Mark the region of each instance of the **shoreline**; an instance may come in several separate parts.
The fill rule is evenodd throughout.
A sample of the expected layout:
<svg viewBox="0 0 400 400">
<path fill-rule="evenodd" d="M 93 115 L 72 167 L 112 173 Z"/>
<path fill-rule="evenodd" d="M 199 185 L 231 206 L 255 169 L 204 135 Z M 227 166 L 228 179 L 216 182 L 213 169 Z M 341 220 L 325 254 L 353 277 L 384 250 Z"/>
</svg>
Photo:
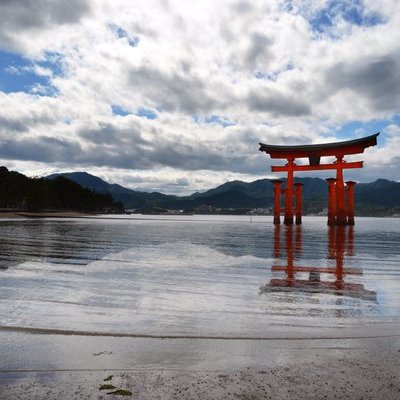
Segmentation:
<svg viewBox="0 0 400 400">
<path fill-rule="evenodd" d="M 238 214 L 128 214 L 124 213 L 118 214 L 113 214 L 78 211 L 42 211 L 38 212 L 22 211 L 4 211 L 0 210 L 0 221 L 8 219 L 37 218 L 87 218 L 94 217 L 110 219 L 153 219 L 159 217 L 177 218 L 182 217 L 199 217 L 203 216 L 207 217 L 211 216 L 220 217 L 273 217 L 270 215 L 260 215 Z M 358 216 L 358 218 L 400 218 L 395 216 Z M 309 217 L 312 218 L 318 217 L 319 218 L 325 218 L 324 216 L 314 215 L 304 215 L 305 218 Z"/>
<path fill-rule="evenodd" d="M 102 215 L 104 214 L 91 213 L 87 212 L 75 211 L 56 211 L 40 212 L 18 211 L 0 211 L 0 219 L 7 219 L 30 218 L 75 218 L 86 217 L 91 216 Z"/>
</svg>

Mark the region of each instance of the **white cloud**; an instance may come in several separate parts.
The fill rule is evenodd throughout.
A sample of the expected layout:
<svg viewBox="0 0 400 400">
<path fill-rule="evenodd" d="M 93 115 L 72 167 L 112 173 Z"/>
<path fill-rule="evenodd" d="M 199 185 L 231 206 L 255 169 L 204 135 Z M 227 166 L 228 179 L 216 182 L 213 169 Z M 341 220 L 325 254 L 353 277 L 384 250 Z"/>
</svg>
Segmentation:
<svg viewBox="0 0 400 400">
<path fill-rule="evenodd" d="M 36 95 L 23 93 L 0 93 L 0 155 L 14 165 L 45 163 L 44 170 L 63 169 L 97 171 L 110 180 L 149 189 L 165 188 L 173 192 L 187 192 L 232 178 L 255 179 L 269 174 L 270 161 L 258 151 L 258 142 L 283 143 L 314 143 L 336 140 L 335 129 L 354 120 L 366 123 L 378 119 L 390 119 L 399 113 L 400 32 L 398 26 L 400 11 L 397 1 L 365 1 L 359 11 L 364 15 L 379 13 L 383 21 L 364 27 L 336 17 L 335 25 L 330 27 L 337 35 L 314 35 L 310 20 L 327 5 L 328 1 L 194 1 L 118 1 L 95 0 L 73 3 L 67 13 L 60 1 L 40 2 L 33 12 L 28 1 L 0 2 L 0 12 L 9 18 L 0 28 L 0 49 L 16 51 L 32 60 L 31 71 L 46 77 L 57 91 L 56 95 L 41 84 L 34 87 Z M 388 162 L 398 162 L 400 151 L 392 145 L 397 133 L 395 124 L 384 132 L 387 138 L 384 145 L 372 153 L 367 178 L 379 176 L 398 179 L 395 170 L 383 170 L 374 160 L 375 154 L 385 152 Z M 56 53 L 62 73 L 54 73 L 50 64 L 43 64 Z M 157 118 L 151 120 L 134 115 L 142 108 L 155 111 Z M 131 114 L 126 116 L 113 115 L 111 106 L 117 105 Z M 236 124 L 227 127 L 206 121 L 228 121 Z M 23 24 L 30 14 L 32 23 Z M 24 70 L 9 66 L 20 74 Z"/>
</svg>

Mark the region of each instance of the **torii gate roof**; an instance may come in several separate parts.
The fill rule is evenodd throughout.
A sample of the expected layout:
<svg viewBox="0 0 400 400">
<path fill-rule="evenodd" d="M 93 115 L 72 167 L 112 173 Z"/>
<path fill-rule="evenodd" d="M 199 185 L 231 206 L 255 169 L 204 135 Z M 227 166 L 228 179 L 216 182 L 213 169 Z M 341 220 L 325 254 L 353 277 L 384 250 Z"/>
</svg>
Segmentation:
<svg viewBox="0 0 400 400">
<path fill-rule="evenodd" d="M 377 144 L 377 139 L 379 133 L 362 138 L 346 141 L 338 142 L 307 145 L 272 145 L 260 143 L 260 151 L 270 154 L 271 158 L 286 158 L 290 157 L 299 158 L 311 158 L 325 156 L 332 156 L 363 153 L 366 148 Z"/>
</svg>

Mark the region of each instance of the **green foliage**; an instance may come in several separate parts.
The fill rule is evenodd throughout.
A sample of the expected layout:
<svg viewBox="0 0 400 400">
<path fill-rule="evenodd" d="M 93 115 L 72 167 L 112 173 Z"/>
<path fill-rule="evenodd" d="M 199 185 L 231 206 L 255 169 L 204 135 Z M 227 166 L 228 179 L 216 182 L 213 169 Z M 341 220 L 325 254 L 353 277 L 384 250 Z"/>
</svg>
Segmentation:
<svg viewBox="0 0 400 400">
<path fill-rule="evenodd" d="M 116 389 L 116 387 L 114 385 L 110 384 L 102 384 L 99 388 L 99 390 L 109 390 Z"/>
<path fill-rule="evenodd" d="M 132 396 L 132 392 L 129 390 L 123 389 L 119 389 L 117 390 L 116 390 L 112 392 L 108 392 L 107 395 L 111 394 L 125 396 Z"/>
<path fill-rule="evenodd" d="M 49 180 L 41 178 L 29 178 L 17 172 L 10 171 L 5 167 L 0 167 L 0 208 L 19 209 L 32 211 L 49 210 L 102 211 L 123 211 L 123 205 L 114 201 L 110 194 L 99 194 L 83 188 L 78 184 L 63 177 L 59 177 L 53 180 Z"/>
</svg>

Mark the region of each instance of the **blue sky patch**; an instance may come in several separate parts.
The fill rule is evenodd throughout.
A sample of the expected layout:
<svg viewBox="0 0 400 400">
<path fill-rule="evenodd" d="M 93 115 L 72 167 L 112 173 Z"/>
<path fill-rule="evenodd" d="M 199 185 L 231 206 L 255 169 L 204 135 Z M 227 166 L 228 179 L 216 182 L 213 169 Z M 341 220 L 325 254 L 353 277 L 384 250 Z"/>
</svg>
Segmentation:
<svg viewBox="0 0 400 400">
<path fill-rule="evenodd" d="M 391 121 L 392 121 L 393 124 L 400 125 L 400 114 L 398 114 L 394 116 Z"/>
<path fill-rule="evenodd" d="M 372 120 L 367 122 L 355 121 L 343 125 L 336 130 L 335 134 L 339 139 L 348 140 L 356 139 L 357 138 L 367 136 L 380 132 L 380 135 L 378 141 L 378 145 L 384 145 L 386 141 L 385 133 L 385 129 L 390 125 L 394 124 L 399 125 L 400 123 L 400 115 L 398 115 L 390 120 Z"/>
<path fill-rule="evenodd" d="M 126 110 L 126 109 L 119 105 L 111 105 L 113 115 L 125 116 L 134 114 L 140 117 L 146 118 L 148 119 L 152 119 L 152 120 L 157 118 L 157 114 L 153 111 L 149 109 L 143 108 L 139 108 L 136 113 L 133 113 Z"/>
<path fill-rule="evenodd" d="M 153 111 L 149 109 L 143 108 L 139 108 L 137 113 L 135 114 L 141 117 L 147 118 L 152 120 L 157 118 L 157 114 Z"/>
<path fill-rule="evenodd" d="M 288 63 L 283 69 L 276 71 L 269 72 L 258 70 L 254 71 L 254 77 L 257 79 L 276 81 L 278 79 L 279 75 L 287 71 L 293 70 L 295 68 L 293 63 Z"/>
<path fill-rule="evenodd" d="M 340 18 L 353 25 L 370 27 L 387 22 L 383 16 L 377 13 L 367 12 L 364 6 L 364 0 L 358 0 L 349 1 L 345 0 L 328 0 L 327 5 L 311 15 L 309 8 L 299 8 L 294 4 L 292 0 L 288 0 L 283 5 L 283 10 L 289 13 L 302 15 L 310 24 L 311 30 L 315 33 L 321 34 L 326 33 L 334 33 L 334 29 L 337 23 Z"/>
<path fill-rule="evenodd" d="M 45 55 L 44 60 L 37 61 L 36 64 L 44 68 L 46 68 L 52 71 L 53 76 L 57 76 L 60 77 L 65 75 L 65 71 L 64 71 L 62 63 L 63 57 L 61 54 L 53 52 L 46 52 Z"/>
<path fill-rule="evenodd" d="M 194 122 L 195 122 L 199 124 L 203 123 L 210 124 L 214 124 L 222 126 L 224 128 L 226 127 L 235 125 L 235 123 L 223 117 L 216 115 L 210 115 L 212 116 L 207 116 L 203 117 L 199 116 L 196 116 L 193 118 Z"/>
<path fill-rule="evenodd" d="M 122 107 L 118 105 L 111 105 L 112 111 L 113 115 L 126 116 L 131 114 L 133 114 L 127 111 Z"/>
<path fill-rule="evenodd" d="M 339 18 L 343 18 L 347 22 L 354 25 L 371 27 L 385 22 L 381 15 L 374 13 L 365 13 L 363 2 L 360 0 L 352 1 L 352 2 L 332 0 L 328 2 L 326 7 L 318 11 L 309 21 L 313 31 L 320 33 L 327 31 L 334 26 Z"/>
<path fill-rule="evenodd" d="M 357 136 L 356 132 L 365 127 L 365 123 L 364 123 L 357 121 L 352 121 L 336 128 L 337 129 L 333 128 L 331 132 L 335 134 L 335 136 L 339 139 L 347 140 L 351 140 L 357 138 Z M 370 134 L 377 133 L 375 132 L 370 132 Z"/>
<path fill-rule="evenodd" d="M 138 37 L 131 35 L 125 30 L 121 27 L 114 23 L 109 25 L 110 30 L 112 31 L 117 38 L 122 39 L 124 38 L 127 39 L 128 43 L 131 47 L 137 47 L 139 43 L 140 39 Z"/>
<path fill-rule="evenodd" d="M 256 70 L 254 73 L 254 77 L 257 79 L 267 80 L 276 81 L 277 77 L 277 74 L 275 73 L 271 73 L 264 71 Z"/>
<path fill-rule="evenodd" d="M 52 85 L 51 81 L 52 75 L 62 74 L 61 66 L 58 65 L 59 60 L 52 59 L 52 55 L 48 53 L 49 58 L 43 61 L 35 62 L 18 54 L 2 51 L 0 49 L 0 91 L 7 93 L 20 92 L 33 93 L 38 95 L 53 96 L 57 95 L 57 89 Z M 36 66 L 48 69 L 50 70 L 49 75 L 44 75 L 40 74 L 35 71 Z"/>
</svg>

